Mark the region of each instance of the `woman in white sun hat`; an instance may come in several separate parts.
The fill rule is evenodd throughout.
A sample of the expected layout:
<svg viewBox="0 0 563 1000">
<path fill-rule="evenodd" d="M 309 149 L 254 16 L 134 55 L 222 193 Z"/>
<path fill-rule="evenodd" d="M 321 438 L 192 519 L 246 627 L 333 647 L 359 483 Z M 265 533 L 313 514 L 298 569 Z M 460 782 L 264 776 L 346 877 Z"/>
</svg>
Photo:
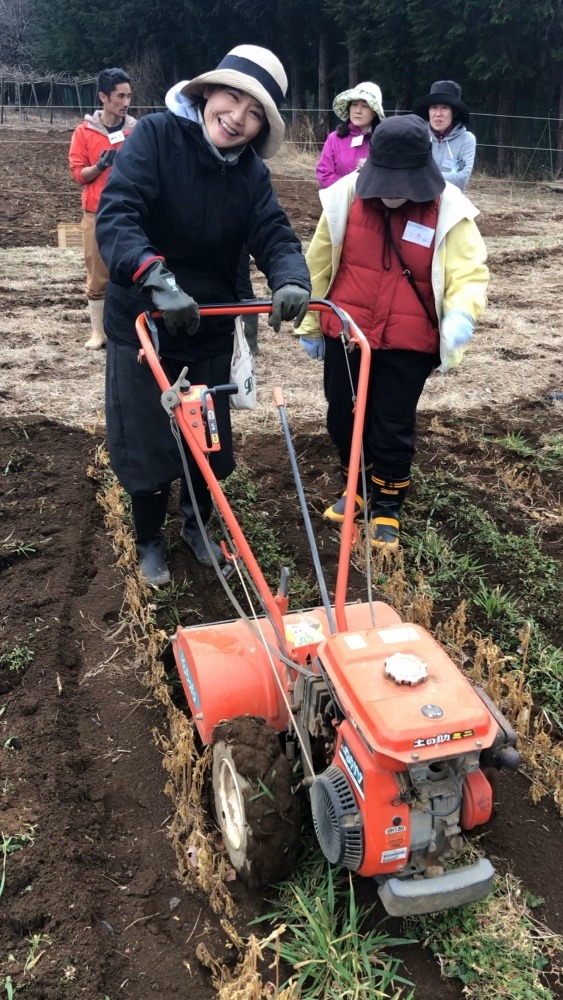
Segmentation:
<svg viewBox="0 0 563 1000">
<path fill-rule="evenodd" d="M 147 309 L 159 309 L 159 355 L 172 384 L 187 364 L 192 384 L 220 385 L 228 383 L 233 346 L 233 317 L 200 317 L 198 303 L 238 303 L 237 270 L 242 248 L 245 244 L 271 287 L 273 303 L 270 325 L 278 332 L 282 321 L 295 319 L 298 326 L 307 309 L 311 282 L 299 241 L 276 198 L 263 159 L 276 153 L 284 139 L 284 122 L 278 112 L 287 90 L 287 78 L 281 63 L 269 49 L 243 44 L 231 50 L 215 69 L 176 85 L 166 96 L 167 111 L 144 116 L 116 158 L 98 210 L 96 237 L 110 276 L 104 315 L 107 338 L 106 417 L 111 466 L 130 497 L 141 575 L 150 586 L 162 586 L 170 581 L 163 533 L 171 482 L 181 479 L 182 538 L 200 563 L 211 566 L 210 547 L 220 563 L 223 553 L 206 531 L 213 504 L 204 479 L 191 456 L 187 456 L 200 522 L 183 475 L 180 455 L 160 398 L 160 389 L 147 366 L 139 365 L 135 318 Z M 222 449 L 209 455 L 216 477 L 223 479 L 234 470 L 234 459 L 228 395 L 218 393 L 214 401 Z"/>
<path fill-rule="evenodd" d="M 316 169 L 317 179 L 321 188 L 328 187 L 340 178 L 360 168 L 366 160 L 369 150 L 369 141 L 374 129 L 385 117 L 382 105 L 382 94 L 378 85 L 371 82 L 362 82 L 352 88 L 338 94 L 333 101 L 333 112 L 342 120 L 336 130 L 330 133 L 326 140 Z"/>
</svg>

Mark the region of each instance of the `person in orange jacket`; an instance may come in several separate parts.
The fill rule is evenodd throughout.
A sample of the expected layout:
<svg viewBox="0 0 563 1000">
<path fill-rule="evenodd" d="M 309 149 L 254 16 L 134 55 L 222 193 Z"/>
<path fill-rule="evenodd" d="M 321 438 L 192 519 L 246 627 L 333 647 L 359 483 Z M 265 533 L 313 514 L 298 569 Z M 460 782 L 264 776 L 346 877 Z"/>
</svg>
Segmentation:
<svg viewBox="0 0 563 1000">
<path fill-rule="evenodd" d="M 92 115 L 87 114 L 73 134 L 69 151 L 69 163 L 73 178 L 82 188 L 82 204 L 83 212 L 82 225 L 85 263 L 87 272 L 86 290 L 92 333 L 84 347 L 94 349 L 104 348 L 106 341 L 103 319 L 105 293 L 109 278 L 106 267 L 99 253 L 95 235 L 95 217 L 102 191 L 108 178 L 115 154 L 135 124 L 135 119 L 128 114 L 131 97 L 130 78 L 124 70 L 119 68 L 108 68 L 101 71 L 98 78 L 98 95 L 103 107 Z"/>
</svg>

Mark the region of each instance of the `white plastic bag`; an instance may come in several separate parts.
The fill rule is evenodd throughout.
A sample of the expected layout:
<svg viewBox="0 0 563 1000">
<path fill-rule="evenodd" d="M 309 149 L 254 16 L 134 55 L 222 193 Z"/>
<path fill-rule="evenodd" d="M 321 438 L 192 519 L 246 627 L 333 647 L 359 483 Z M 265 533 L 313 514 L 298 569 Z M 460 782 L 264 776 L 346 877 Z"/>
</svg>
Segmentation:
<svg viewBox="0 0 563 1000">
<path fill-rule="evenodd" d="M 254 409 L 256 405 L 256 387 L 254 369 L 254 359 L 245 337 L 242 318 L 238 315 L 235 319 L 235 325 L 233 349 L 230 372 L 230 382 L 238 385 L 238 392 L 230 396 L 230 407 L 236 409 Z"/>
</svg>

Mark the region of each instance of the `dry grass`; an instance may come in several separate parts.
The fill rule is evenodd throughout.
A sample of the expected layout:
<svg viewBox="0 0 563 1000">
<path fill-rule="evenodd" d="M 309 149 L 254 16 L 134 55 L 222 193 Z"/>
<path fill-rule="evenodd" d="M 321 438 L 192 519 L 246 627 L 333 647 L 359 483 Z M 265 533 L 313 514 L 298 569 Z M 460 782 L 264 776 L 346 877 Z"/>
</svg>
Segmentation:
<svg viewBox="0 0 563 1000">
<path fill-rule="evenodd" d="M 544 399 L 548 392 L 563 388 L 562 351 L 563 306 L 560 294 L 560 272 L 563 255 L 563 198 L 539 184 L 518 184 L 478 178 L 471 185 L 470 196 L 482 211 L 481 222 L 489 249 L 491 274 L 490 305 L 479 326 L 473 345 L 461 368 L 446 375 L 435 374 L 428 381 L 420 403 L 421 410 L 462 412 L 503 407 L 522 400 Z M 0 252 L 6 298 L 2 323 L 3 365 L 0 371 L 0 414 L 11 418 L 15 412 L 42 413 L 65 424 L 95 424 L 103 407 L 104 354 L 83 349 L 88 335 L 88 318 L 83 290 L 84 273 L 81 251 L 52 248 L 26 248 Z M 326 407 L 322 391 L 322 366 L 306 357 L 290 324 L 285 324 L 280 334 L 274 334 L 261 317 L 260 350 L 256 365 L 259 400 L 256 412 L 234 414 L 236 429 L 271 432 L 280 422 L 271 396 L 274 385 L 284 388 L 289 420 L 323 432 Z M 274 177 L 309 180 L 314 176 L 315 155 L 284 149 L 272 163 Z M 267 295 L 265 279 L 255 273 L 256 295 Z M 310 197 L 310 184 L 304 185 L 304 197 Z"/>
<path fill-rule="evenodd" d="M 252 935 L 244 941 L 228 918 L 235 916 L 235 905 L 226 885 L 232 872 L 219 843 L 219 834 L 210 824 L 206 811 L 204 787 L 208 780 L 209 750 L 200 755 L 196 750 L 194 732 L 187 716 L 174 705 L 164 673 L 162 655 L 168 636 L 156 627 L 150 591 L 142 584 L 139 576 L 133 537 L 127 527 L 123 504 L 123 492 L 109 471 L 109 458 L 105 449 L 99 448 L 88 474 L 99 483 L 98 500 L 104 511 L 106 526 L 112 539 L 118 565 L 124 574 L 124 591 L 123 616 L 126 623 L 129 647 L 153 697 L 162 703 L 166 710 L 169 727 L 165 734 L 155 729 L 152 736 L 163 755 L 163 765 L 168 775 L 165 790 L 172 802 L 173 812 L 167 829 L 177 858 L 179 878 L 202 889 L 214 912 L 222 914 L 221 925 L 231 946 L 239 957 L 235 967 L 214 958 L 204 944 L 200 943 L 196 950 L 198 960 L 210 970 L 214 986 L 220 1000 L 258 1000 L 275 996 L 280 1000 L 298 1000 L 299 995 L 293 987 L 280 990 L 280 960 L 276 949 L 272 961 L 270 947 L 286 930 L 281 925 L 262 941 Z M 272 979 L 265 982 L 259 966 L 264 967 L 267 960 Z"/>
<path fill-rule="evenodd" d="M 451 616 L 434 630 L 435 637 L 446 646 L 451 657 L 475 684 L 481 686 L 502 711 L 518 735 L 518 746 L 524 765 L 523 769 L 530 782 L 530 799 L 537 804 L 545 795 L 551 797 L 563 816 L 563 744 L 554 740 L 549 726 L 541 713 L 534 716 L 532 695 L 528 681 L 527 656 L 530 637 L 529 630 L 523 630 L 520 636 L 523 658 L 516 663 L 514 657 L 507 656 L 490 637 L 477 634 L 469 626 L 466 617 L 466 605 L 463 601 Z M 407 581 L 404 569 L 402 550 L 385 565 L 382 558 L 374 564 L 375 575 L 386 574 L 379 591 L 405 621 L 412 622 L 430 630 L 432 621 L 433 600 L 421 574 L 414 588 Z"/>
</svg>

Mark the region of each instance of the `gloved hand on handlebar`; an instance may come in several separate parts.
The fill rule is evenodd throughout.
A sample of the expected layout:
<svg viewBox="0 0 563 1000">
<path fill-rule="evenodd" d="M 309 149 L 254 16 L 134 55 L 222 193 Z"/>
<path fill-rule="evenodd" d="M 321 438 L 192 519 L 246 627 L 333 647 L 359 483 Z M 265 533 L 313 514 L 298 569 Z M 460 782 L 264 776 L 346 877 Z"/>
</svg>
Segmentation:
<svg viewBox="0 0 563 1000">
<path fill-rule="evenodd" d="M 97 169 L 102 172 L 109 168 L 112 164 L 116 154 L 117 150 L 114 148 L 110 148 L 105 150 L 101 153 L 99 158 L 96 164 Z"/>
<path fill-rule="evenodd" d="M 292 284 L 287 284 L 280 287 L 272 296 L 272 311 L 268 318 L 268 325 L 273 328 L 275 332 L 279 332 L 282 321 L 295 320 L 295 328 L 299 327 L 306 313 L 310 298 L 309 292 L 302 287 Z"/>
<path fill-rule="evenodd" d="M 323 337 L 313 338 L 312 337 L 300 336 L 299 340 L 302 346 L 310 358 L 314 360 L 323 360 L 325 355 L 325 343 Z"/>
<path fill-rule="evenodd" d="M 460 364 L 463 355 L 473 336 L 474 322 L 470 315 L 462 311 L 455 310 L 444 315 L 441 325 L 441 334 L 446 350 L 448 364 L 443 367 L 452 368 Z"/>
<path fill-rule="evenodd" d="M 155 260 L 141 273 L 136 282 L 143 290 L 148 292 L 156 309 L 161 311 L 166 326 L 170 335 L 176 335 L 181 331 L 185 330 L 189 336 L 193 336 L 199 327 L 200 315 L 198 306 L 194 299 L 180 288 L 173 273 L 168 270 L 162 260 Z"/>
</svg>

